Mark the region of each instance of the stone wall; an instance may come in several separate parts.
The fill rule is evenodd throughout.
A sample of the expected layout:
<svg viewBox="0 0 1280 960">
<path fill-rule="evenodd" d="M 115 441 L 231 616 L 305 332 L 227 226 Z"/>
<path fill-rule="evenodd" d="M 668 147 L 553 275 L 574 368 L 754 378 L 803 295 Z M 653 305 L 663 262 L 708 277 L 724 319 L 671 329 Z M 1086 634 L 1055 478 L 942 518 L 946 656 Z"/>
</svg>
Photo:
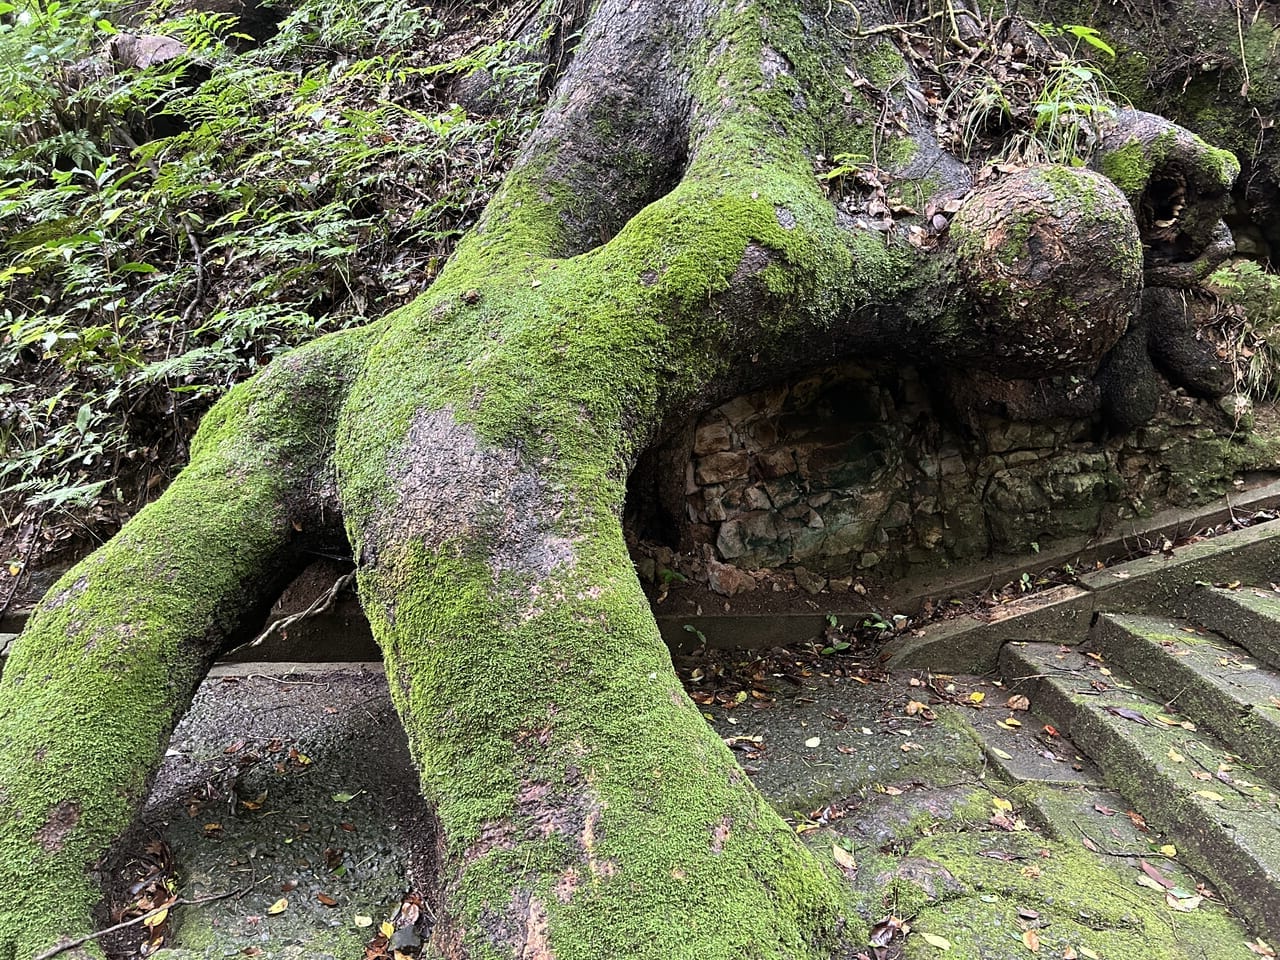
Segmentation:
<svg viewBox="0 0 1280 960">
<path fill-rule="evenodd" d="M 1224 411 L 1237 401 L 1216 404 L 1170 390 L 1155 421 L 1130 435 L 1109 438 L 1088 418 L 1022 422 L 989 413 L 954 417 L 945 385 L 910 368 L 837 366 L 793 383 L 733 399 L 711 411 L 660 456 L 667 465 L 684 464 L 683 499 L 666 505 L 680 542 L 674 545 L 710 564 L 726 563 L 747 570 L 801 566 L 830 577 L 895 576 L 1006 553 L 1024 555 L 1057 538 L 1100 532 L 1119 519 L 1220 494 L 1238 469 L 1278 469 L 1273 442 Z"/>
</svg>

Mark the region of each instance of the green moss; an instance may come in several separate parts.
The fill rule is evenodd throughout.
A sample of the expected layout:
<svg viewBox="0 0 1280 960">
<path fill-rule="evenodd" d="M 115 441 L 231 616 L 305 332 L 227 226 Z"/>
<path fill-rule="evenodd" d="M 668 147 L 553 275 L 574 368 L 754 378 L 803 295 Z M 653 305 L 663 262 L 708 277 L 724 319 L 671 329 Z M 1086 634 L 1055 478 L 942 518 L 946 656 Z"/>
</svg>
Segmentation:
<svg viewBox="0 0 1280 960">
<path fill-rule="evenodd" d="M 1137 140 L 1132 140 L 1123 146 L 1107 153 L 1102 158 L 1102 172 L 1129 197 L 1135 196 L 1145 188 L 1157 160 Z"/>
<path fill-rule="evenodd" d="M 859 69 L 879 90 L 886 91 L 908 74 L 906 62 L 896 44 L 885 40 L 873 44 L 867 49 L 860 52 L 856 60 Z"/>
<path fill-rule="evenodd" d="M 1131 877 L 1115 874 L 1101 859 L 1074 845 L 1049 841 L 1036 834 L 968 834 L 927 836 L 914 845 L 910 854 L 941 863 L 962 886 L 966 893 L 924 906 L 914 917 L 913 931 L 945 936 L 953 946 L 947 955 L 959 958 L 1014 958 L 1028 955 L 1020 937 L 1027 924 L 1018 924 L 1017 910 L 1034 911 L 1039 917 L 1038 932 L 1042 955 L 1061 956 L 1068 945 L 1078 952 L 1084 947 L 1112 960 L 1179 960 L 1188 956 L 1223 958 L 1236 956 L 1242 931 L 1222 908 L 1206 904 L 1194 913 L 1173 914 L 1159 894 L 1134 886 Z M 918 938 L 908 944 L 907 957 L 934 957 L 938 953 Z M 1006 860 L 982 856 L 983 850 L 999 849 L 1020 859 Z"/>
</svg>

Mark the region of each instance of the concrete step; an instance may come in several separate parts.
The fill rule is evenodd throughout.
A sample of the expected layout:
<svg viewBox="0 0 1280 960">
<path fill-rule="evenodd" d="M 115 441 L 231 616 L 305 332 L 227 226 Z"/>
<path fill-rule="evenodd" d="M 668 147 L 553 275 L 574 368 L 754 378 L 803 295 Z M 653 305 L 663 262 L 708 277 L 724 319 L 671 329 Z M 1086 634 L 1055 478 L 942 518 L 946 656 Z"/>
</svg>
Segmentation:
<svg viewBox="0 0 1280 960">
<path fill-rule="evenodd" d="M 1230 906 L 1264 937 L 1280 937 L 1280 791 L 1259 772 L 1242 769 L 1237 755 L 1190 720 L 1175 714 L 1094 654 L 1050 644 L 1008 643 L 1001 652 L 1000 667 L 1007 686 L 1028 696 L 1035 711 L 1054 718 L 1054 725 L 1101 768 L 1106 779 L 1145 820 L 1150 827 L 1173 838 L 1178 860 L 1206 877 Z"/>
<path fill-rule="evenodd" d="M 1252 658 L 1246 650 L 1178 620 L 1140 615 L 1103 614 L 1095 622 L 1086 648 L 1101 653 L 1108 665 L 1117 665 L 1160 696 L 1168 709 L 1179 711 L 1213 733 L 1246 763 L 1267 771 L 1280 771 L 1280 676 Z"/>
<path fill-rule="evenodd" d="M 1202 586 L 1195 596 L 1190 611 L 1192 617 L 1199 623 L 1219 633 L 1248 650 L 1254 657 L 1274 668 L 1280 669 L 1280 593 L 1270 588 L 1245 587 L 1230 589 Z"/>
</svg>

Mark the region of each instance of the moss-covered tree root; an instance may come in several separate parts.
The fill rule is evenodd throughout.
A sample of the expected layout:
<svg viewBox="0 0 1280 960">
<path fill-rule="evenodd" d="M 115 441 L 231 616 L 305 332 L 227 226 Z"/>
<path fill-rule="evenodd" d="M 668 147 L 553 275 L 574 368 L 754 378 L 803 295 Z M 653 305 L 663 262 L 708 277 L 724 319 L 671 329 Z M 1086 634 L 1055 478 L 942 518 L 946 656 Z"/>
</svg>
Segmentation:
<svg viewBox="0 0 1280 960">
<path fill-rule="evenodd" d="M 160 500 L 142 511 L 115 539 L 73 569 L 44 598 L 13 650 L 0 683 L 0 958 L 29 957 L 64 935 L 72 939 L 96 928 L 92 910 L 102 897 L 94 865 L 134 816 L 166 748 L 170 734 L 217 653 L 251 635 L 292 570 L 298 570 L 301 547 L 324 542 L 333 533 L 332 480 L 322 476 L 345 381 L 363 334 L 348 334 L 312 343 L 220 403 L 206 418 L 194 443 L 191 463 Z"/>
</svg>

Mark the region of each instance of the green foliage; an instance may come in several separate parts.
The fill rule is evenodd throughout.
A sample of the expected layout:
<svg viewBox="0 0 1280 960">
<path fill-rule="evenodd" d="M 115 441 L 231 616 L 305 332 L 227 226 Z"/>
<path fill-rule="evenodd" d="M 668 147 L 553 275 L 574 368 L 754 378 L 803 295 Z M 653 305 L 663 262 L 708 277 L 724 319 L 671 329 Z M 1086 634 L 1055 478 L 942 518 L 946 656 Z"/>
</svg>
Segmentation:
<svg viewBox="0 0 1280 960">
<path fill-rule="evenodd" d="M 941 71 L 948 81 L 948 91 L 942 106 L 941 128 L 945 140 L 963 158 L 1023 164 L 1050 163 L 1083 166 L 1100 138 L 1100 124 L 1115 113 L 1116 104 L 1124 100 L 1102 71 L 1078 55 L 1084 45 L 1113 57 L 1114 51 L 1094 28 L 1088 26 L 1039 24 L 1039 37 L 1020 46 L 999 39 L 998 28 L 993 34 L 996 39 L 962 61 L 943 64 Z M 1061 49 L 1050 40 L 1072 38 L 1070 49 Z"/>
<path fill-rule="evenodd" d="M 0 366 L 0 508 L 10 520 L 25 508 L 79 507 L 83 516 L 114 521 L 147 494 L 150 475 L 178 465 L 197 418 L 216 396 L 285 350 L 327 331 L 362 323 L 408 300 L 429 283 L 463 231 L 473 222 L 533 120 L 539 74 L 510 42 L 486 43 L 481 22 L 462 60 L 437 54 L 450 39 L 428 8 L 403 0 L 305 0 L 284 19 L 274 37 L 255 47 L 230 15 L 203 13 L 170 16 L 164 0 L 120 29 L 112 22 L 135 8 L 74 0 L 0 1 Z M 521 106 L 490 117 L 472 117 L 444 95 L 452 78 L 480 67 L 488 69 Z M 111 42 L 125 32 L 170 37 L 186 46 L 178 56 L 140 68 L 114 57 Z"/>
<path fill-rule="evenodd" d="M 1280 400 L 1280 277 L 1251 260 L 1238 259 L 1225 264 L 1206 279 L 1206 287 L 1223 301 L 1221 315 L 1224 346 L 1234 357 L 1236 368 L 1243 371 L 1243 390 L 1258 400 Z"/>
</svg>

